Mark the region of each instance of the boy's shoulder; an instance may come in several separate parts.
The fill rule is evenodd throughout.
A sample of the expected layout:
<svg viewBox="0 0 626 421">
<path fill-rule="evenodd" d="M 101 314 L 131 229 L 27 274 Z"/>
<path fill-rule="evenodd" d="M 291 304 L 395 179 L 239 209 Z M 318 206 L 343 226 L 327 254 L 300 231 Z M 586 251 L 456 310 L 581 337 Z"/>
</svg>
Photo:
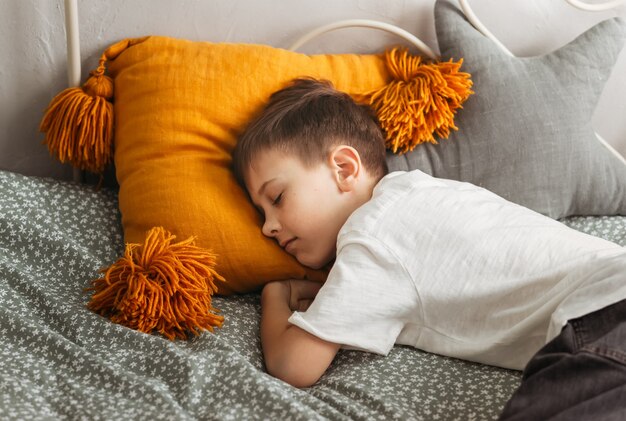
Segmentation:
<svg viewBox="0 0 626 421">
<path fill-rule="evenodd" d="M 455 188 L 455 185 L 460 183 L 452 180 L 436 178 L 426 173 L 416 169 L 409 171 L 395 171 L 388 174 L 380 180 L 373 190 L 372 201 L 384 194 L 393 194 L 397 195 L 408 194 L 410 190 L 419 187 L 423 187 L 434 186 Z"/>
<path fill-rule="evenodd" d="M 396 206 L 404 206 L 407 202 L 402 202 L 403 199 L 420 194 L 420 190 L 431 188 L 444 189 L 444 190 L 457 188 L 455 181 L 435 178 L 419 170 L 414 170 L 410 171 L 396 171 L 388 174 L 380 180 L 373 190 L 372 197 L 363 208 L 370 208 L 370 212 L 378 209 L 379 211 Z"/>
<path fill-rule="evenodd" d="M 433 177 L 419 170 L 392 172 L 382 178 L 373 190 L 371 199 L 355 211 L 348 219 L 339 233 L 338 245 L 354 236 L 376 238 L 388 243 L 398 242 L 398 238 L 437 222 L 445 213 L 452 220 L 462 220 L 456 217 L 468 206 L 479 206 L 485 203 L 496 203 L 500 206 L 505 206 L 508 202 L 491 192 L 469 183 Z"/>
<path fill-rule="evenodd" d="M 418 195 L 417 190 L 424 186 L 441 184 L 440 180 L 434 178 L 418 170 L 411 171 L 398 171 L 390 173 L 383 177 L 374 188 L 371 199 L 356 210 L 348 219 L 339 233 L 339 237 L 348 233 L 363 233 L 376 236 L 376 233 L 394 231 L 400 220 L 405 220 L 404 215 L 409 215 L 414 212 L 412 203 Z"/>
<path fill-rule="evenodd" d="M 394 267 L 403 267 L 412 254 L 415 247 L 411 245 L 416 233 L 423 228 L 424 221 L 433 218 L 424 214 L 432 211 L 432 207 L 425 203 L 430 189 L 438 190 L 447 189 L 445 180 L 436 179 L 418 170 L 392 172 L 381 179 L 374 189 L 371 199 L 352 213 L 340 231 L 337 240 L 337 264 L 345 255 L 353 263 L 357 260 L 357 256 L 364 261 L 375 260 L 382 271 Z M 358 271 L 367 265 L 357 264 L 354 270 Z M 346 254 L 350 249 L 352 254 Z"/>
</svg>

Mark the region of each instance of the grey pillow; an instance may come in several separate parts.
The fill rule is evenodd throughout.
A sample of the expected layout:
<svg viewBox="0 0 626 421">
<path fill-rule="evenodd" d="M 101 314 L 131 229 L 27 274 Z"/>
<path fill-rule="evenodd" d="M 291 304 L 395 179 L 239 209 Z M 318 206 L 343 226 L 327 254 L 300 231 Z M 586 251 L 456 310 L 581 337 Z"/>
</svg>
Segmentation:
<svg viewBox="0 0 626 421">
<path fill-rule="evenodd" d="M 470 182 L 488 189 L 509 200 L 554 218 L 576 215 L 626 215 L 626 165 L 597 139 L 591 123 L 592 114 L 626 37 L 626 29 L 623 21 L 616 18 L 601 22 L 565 46 L 547 55 L 528 58 L 515 58 L 507 55 L 474 28 L 455 5 L 448 1 L 437 0 L 435 7 L 435 23 L 442 59 L 465 59 L 461 70 L 471 73 L 475 92 L 458 112 L 455 121 L 458 130 L 436 144 L 422 144 L 406 155 L 387 154 L 390 171 L 419 169 L 437 177 Z"/>
</svg>

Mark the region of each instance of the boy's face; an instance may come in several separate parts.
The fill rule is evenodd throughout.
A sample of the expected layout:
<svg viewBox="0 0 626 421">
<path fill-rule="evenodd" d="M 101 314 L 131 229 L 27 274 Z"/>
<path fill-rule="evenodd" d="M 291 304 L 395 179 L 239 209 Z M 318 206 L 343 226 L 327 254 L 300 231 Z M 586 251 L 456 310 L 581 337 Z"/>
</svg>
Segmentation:
<svg viewBox="0 0 626 421">
<path fill-rule="evenodd" d="M 276 151 L 267 151 L 259 154 L 253 161 L 246 174 L 246 186 L 253 202 L 265 218 L 262 230 L 263 234 L 276 240 L 278 244 L 305 266 L 316 268 L 322 267 L 335 257 L 337 236 L 341 228 L 353 210 L 337 184 L 333 167 L 330 162 L 317 164 L 307 169 L 298 158 Z"/>
</svg>

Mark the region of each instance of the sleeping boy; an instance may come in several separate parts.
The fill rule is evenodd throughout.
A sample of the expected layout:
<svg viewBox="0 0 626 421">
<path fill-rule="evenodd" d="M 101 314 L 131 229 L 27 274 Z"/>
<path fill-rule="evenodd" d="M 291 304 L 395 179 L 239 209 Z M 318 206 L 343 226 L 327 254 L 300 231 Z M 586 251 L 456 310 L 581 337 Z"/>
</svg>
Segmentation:
<svg viewBox="0 0 626 421">
<path fill-rule="evenodd" d="M 525 369 L 522 384 L 506 407 L 503 418 L 544 419 L 549 417 L 588 414 L 596 419 L 623 413 L 626 390 L 626 250 L 616 244 L 577 231 L 469 183 L 434 178 L 420 171 L 387 173 L 383 135 L 370 110 L 332 87 L 331 83 L 301 78 L 273 94 L 261 114 L 249 124 L 234 150 L 234 172 L 265 220 L 261 230 L 304 265 L 318 269 L 333 263 L 325 284 L 293 280 L 268 283 L 262 291 L 261 340 L 267 372 L 299 388 L 317 383 L 341 347 L 386 355 L 395 344 L 411 345 L 425 351 L 512 369 Z"/>
</svg>

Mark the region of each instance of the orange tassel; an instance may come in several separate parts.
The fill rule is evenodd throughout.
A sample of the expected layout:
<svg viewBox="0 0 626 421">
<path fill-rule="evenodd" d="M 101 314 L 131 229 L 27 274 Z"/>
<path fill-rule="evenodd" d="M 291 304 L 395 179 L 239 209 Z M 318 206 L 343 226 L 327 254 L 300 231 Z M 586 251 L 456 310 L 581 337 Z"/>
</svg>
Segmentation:
<svg viewBox="0 0 626 421">
<path fill-rule="evenodd" d="M 216 256 L 210 252 L 196 246 L 194 237 L 178 243 L 171 243 L 176 237 L 160 227 L 156 227 L 147 232 L 145 244 L 127 244 L 124 256 L 107 268 L 101 271 L 104 275 L 92 282 L 92 287 L 88 288 L 93 294 L 87 306 L 94 312 L 109 317 L 114 322 L 145 333 L 156 331 L 171 340 L 177 338 L 186 339 L 188 332 L 198 336 L 202 330 L 213 331 L 213 327 L 222 327 L 224 317 L 217 315 L 212 307 L 212 296 L 217 290 L 214 281 L 225 281 L 214 269 Z"/>
<path fill-rule="evenodd" d="M 395 49 L 386 52 L 385 56 L 387 69 L 393 80 L 381 89 L 358 96 L 358 100 L 368 103 L 376 113 L 380 124 L 386 134 L 386 146 L 394 152 L 404 153 L 412 150 L 419 144 L 426 142 L 437 143 L 433 134 L 443 138 L 448 138 L 451 129 L 457 130 L 453 120 L 456 112 L 473 92 L 471 90 L 472 82 L 468 73 L 458 72 L 464 60 L 424 64 L 420 56 L 411 56 L 406 49 Z"/>
<path fill-rule="evenodd" d="M 110 101 L 113 96 L 113 80 L 104 74 L 105 70 L 106 54 L 102 55 L 98 69 L 90 73 L 90 77 L 82 87 L 68 88 L 53 98 L 46 111 L 39 130 L 46 133 L 44 141 L 52 155 L 62 162 L 68 162 L 75 167 L 101 174 L 112 158 L 113 112 L 113 106 Z"/>
</svg>

